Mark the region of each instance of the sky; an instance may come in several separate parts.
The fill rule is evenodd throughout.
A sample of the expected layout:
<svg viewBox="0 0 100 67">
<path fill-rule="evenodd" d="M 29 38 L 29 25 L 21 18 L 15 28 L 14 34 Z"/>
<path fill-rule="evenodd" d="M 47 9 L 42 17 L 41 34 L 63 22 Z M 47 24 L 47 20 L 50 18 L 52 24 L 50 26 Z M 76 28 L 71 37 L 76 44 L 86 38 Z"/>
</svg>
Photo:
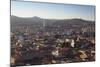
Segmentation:
<svg viewBox="0 0 100 67">
<path fill-rule="evenodd" d="M 81 5 L 67 4 L 61 4 L 47 3 L 33 2 L 18 1 L 11 1 L 11 15 L 14 15 L 20 17 L 24 17 L 24 18 L 37 16 L 42 18 L 49 19 L 66 19 L 79 18 L 87 20 L 91 20 L 94 21 L 95 19 L 95 6 L 87 5 Z"/>
</svg>

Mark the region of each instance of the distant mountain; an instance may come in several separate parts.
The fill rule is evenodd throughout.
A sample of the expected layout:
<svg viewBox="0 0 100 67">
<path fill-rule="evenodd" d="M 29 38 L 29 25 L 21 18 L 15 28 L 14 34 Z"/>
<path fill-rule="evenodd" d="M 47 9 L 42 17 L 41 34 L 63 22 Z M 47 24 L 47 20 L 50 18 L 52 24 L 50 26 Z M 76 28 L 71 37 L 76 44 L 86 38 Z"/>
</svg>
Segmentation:
<svg viewBox="0 0 100 67">
<path fill-rule="evenodd" d="M 31 20 L 34 21 L 32 20 L 36 21 L 43 20 L 41 18 L 36 16 L 32 17 L 27 17 L 27 18 L 14 16 L 15 15 L 11 15 L 11 20 L 15 20 L 13 21 L 18 20 L 29 20 L 27 21 Z"/>
<path fill-rule="evenodd" d="M 94 26 L 95 25 L 94 21 L 89 21 L 81 19 L 73 18 L 75 19 L 59 19 L 61 20 L 57 19 L 44 19 L 36 16 L 32 17 L 24 18 L 11 15 L 11 26 L 20 26 L 25 25 L 29 25 L 33 26 L 31 25 L 36 26 L 34 25 L 42 26 L 43 24 L 43 20 L 45 20 L 46 25 L 49 26 L 64 26 L 77 25 L 81 26 L 86 25 L 93 25 Z"/>
<path fill-rule="evenodd" d="M 42 19 L 38 17 L 34 16 L 36 17 L 25 18 L 14 16 L 12 14 L 11 19 L 11 24 L 12 26 L 21 25 L 36 25 L 41 23 L 42 21 Z"/>
</svg>

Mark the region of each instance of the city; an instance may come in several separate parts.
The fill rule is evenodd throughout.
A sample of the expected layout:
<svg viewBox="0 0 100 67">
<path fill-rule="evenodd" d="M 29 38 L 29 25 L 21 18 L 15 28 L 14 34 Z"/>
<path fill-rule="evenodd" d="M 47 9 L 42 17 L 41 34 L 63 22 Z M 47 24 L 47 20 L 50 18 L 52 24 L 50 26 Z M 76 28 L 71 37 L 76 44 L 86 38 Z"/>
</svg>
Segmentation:
<svg viewBox="0 0 100 67">
<path fill-rule="evenodd" d="M 36 20 L 32 23 L 30 20 L 27 25 L 25 22 L 25 18 L 24 21 L 22 18 L 22 20 L 17 17 L 13 16 L 11 16 L 11 63 L 13 65 L 20 66 L 27 65 L 32 65 L 49 64 L 67 63 L 78 62 L 95 61 L 95 22 L 91 21 L 87 21 L 80 19 L 61 20 L 54 20 L 42 19 L 38 17 L 33 17 L 32 20 Z M 17 19 L 17 23 L 13 23 L 12 21 L 16 19 L 13 18 L 15 18 Z M 27 18 L 26 20 L 28 21 Z M 23 24 L 20 23 L 22 22 Z M 50 23 L 51 21 L 51 25 Z"/>
<path fill-rule="evenodd" d="M 83 62 L 91 62 L 95 61 L 95 6 L 91 5 L 84 5 L 66 4 L 61 4 L 49 3 L 35 2 L 17 1 L 11 1 L 11 6 L 10 25 L 10 39 L 11 49 L 10 64 L 12 67 L 19 66 L 39 65 L 54 64 L 74 63 Z"/>
</svg>

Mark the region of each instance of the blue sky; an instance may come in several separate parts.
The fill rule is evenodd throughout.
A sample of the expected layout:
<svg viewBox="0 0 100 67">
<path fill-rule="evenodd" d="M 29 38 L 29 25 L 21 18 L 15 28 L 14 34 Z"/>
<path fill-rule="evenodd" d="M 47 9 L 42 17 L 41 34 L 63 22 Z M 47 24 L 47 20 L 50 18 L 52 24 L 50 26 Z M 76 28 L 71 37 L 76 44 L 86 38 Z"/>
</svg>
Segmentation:
<svg viewBox="0 0 100 67">
<path fill-rule="evenodd" d="M 22 1 L 24 2 L 20 1 L 11 1 L 11 15 L 14 15 L 20 17 L 32 17 L 37 16 L 42 18 L 51 19 L 68 19 L 77 18 L 81 18 L 87 20 L 94 20 L 95 18 L 95 6 L 85 5 L 79 5 L 65 4 L 60 4 L 46 3 L 31 2 L 26 2 Z"/>
</svg>

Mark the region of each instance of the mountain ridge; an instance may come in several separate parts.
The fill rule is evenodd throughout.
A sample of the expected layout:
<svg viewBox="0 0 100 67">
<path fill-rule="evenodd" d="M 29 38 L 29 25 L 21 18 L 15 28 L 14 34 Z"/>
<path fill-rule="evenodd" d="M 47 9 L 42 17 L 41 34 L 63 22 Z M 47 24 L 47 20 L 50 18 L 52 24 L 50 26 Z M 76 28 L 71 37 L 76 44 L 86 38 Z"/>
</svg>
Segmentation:
<svg viewBox="0 0 100 67">
<path fill-rule="evenodd" d="M 15 17 L 13 18 L 15 18 L 28 19 L 36 19 L 40 20 L 38 19 L 43 20 L 43 19 L 46 20 L 79 20 L 84 21 L 88 21 L 95 22 L 91 20 L 87 20 L 80 18 L 74 18 L 66 19 L 68 18 L 64 19 L 49 19 L 45 18 L 47 19 L 36 16 L 30 17 L 20 17 L 13 15 L 11 15 L 11 18 Z"/>
</svg>

